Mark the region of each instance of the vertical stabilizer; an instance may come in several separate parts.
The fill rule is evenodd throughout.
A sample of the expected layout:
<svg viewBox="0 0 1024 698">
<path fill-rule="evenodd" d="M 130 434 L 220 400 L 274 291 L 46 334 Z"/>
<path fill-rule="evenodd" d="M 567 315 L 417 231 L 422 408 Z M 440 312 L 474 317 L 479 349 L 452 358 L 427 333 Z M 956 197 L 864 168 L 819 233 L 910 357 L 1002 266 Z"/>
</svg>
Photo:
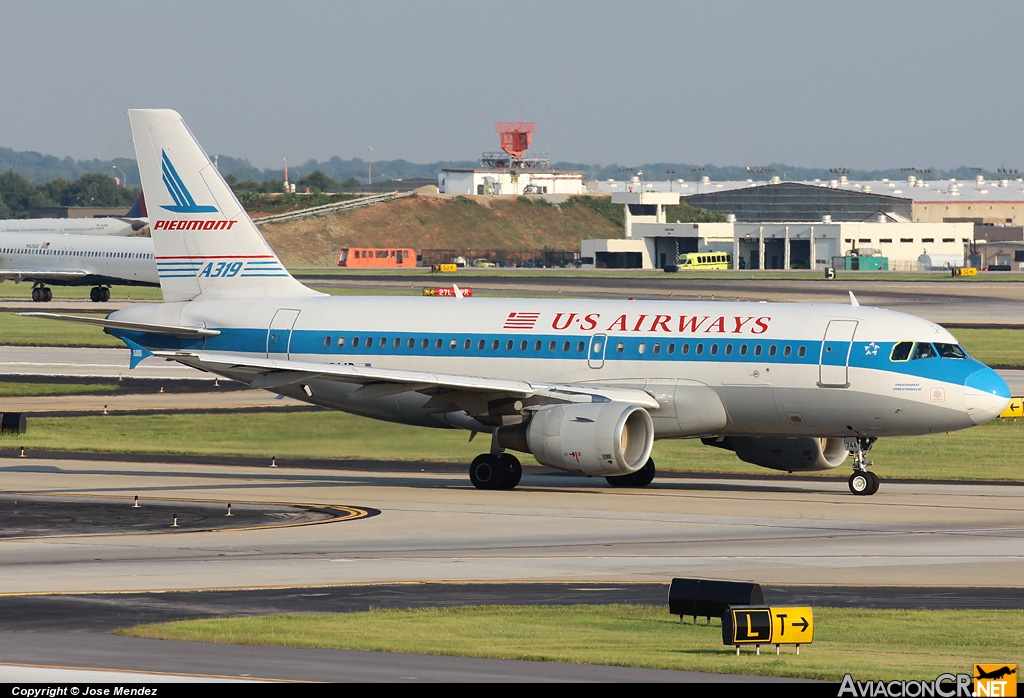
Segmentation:
<svg viewBox="0 0 1024 698">
<path fill-rule="evenodd" d="M 165 301 L 224 299 L 318 295 L 295 280 L 280 262 L 178 114 L 172 110 L 129 110 L 134 142 L 150 224 L 161 287 Z"/>
</svg>

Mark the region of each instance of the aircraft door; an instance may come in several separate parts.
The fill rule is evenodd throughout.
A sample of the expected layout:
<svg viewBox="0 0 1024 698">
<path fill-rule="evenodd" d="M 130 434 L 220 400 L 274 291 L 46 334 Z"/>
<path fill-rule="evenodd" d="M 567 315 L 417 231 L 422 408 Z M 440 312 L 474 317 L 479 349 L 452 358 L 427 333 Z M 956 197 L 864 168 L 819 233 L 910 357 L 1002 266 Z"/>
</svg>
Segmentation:
<svg viewBox="0 0 1024 698">
<path fill-rule="evenodd" d="M 607 341 L 607 335 L 603 334 L 592 335 L 590 340 L 588 356 L 588 364 L 590 368 L 599 369 L 603 367 Z"/>
<path fill-rule="evenodd" d="M 279 309 L 275 314 L 268 329 L 267 340 L 267 358 L 286 360 L 290 358 L 290 346 L 292 330 L 301 311 L 293 309 Z"/>
<path fill-rule="evenodd" d="M 848 364 L 853 341 L 858 322 L 853 320 L 834 320 L 829 322 L 823 339 L 819 364 L 819 387 L 849 387 L 848 372 Z"/>
</svg>

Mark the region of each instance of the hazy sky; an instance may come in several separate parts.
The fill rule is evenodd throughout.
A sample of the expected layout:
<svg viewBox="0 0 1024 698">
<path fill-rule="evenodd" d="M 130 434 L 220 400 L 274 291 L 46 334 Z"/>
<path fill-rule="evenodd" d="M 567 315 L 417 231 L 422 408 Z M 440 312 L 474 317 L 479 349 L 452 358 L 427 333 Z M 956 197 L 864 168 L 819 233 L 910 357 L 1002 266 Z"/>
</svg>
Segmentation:
<svg viewBox="0 0 1024 698">
<path fill-rule="evenodd" d="M 783 164 L 859 168 L 983 166 L 1024 167 L 1021 136 L 1024 2 L 995 0 L 983 3 L 909 0 L 745 2 L 472 1 L 306 2 L 253 3 L 186 0 L 58 2 L 6 0 L 0 20 L 0 146 L 83 158 L 133 155 L 126 110 L 137 106 L 177 109 L 208 152 L 247 158 L 260 168 L 338 156 L 365 158 L 371 145 L 374 160 L 471 160 L 498 146 L 494 120 L 537 121 L 534 145 L 563 161 L 630 164 L 657 161 L 741 165 Z"/>
</svg>

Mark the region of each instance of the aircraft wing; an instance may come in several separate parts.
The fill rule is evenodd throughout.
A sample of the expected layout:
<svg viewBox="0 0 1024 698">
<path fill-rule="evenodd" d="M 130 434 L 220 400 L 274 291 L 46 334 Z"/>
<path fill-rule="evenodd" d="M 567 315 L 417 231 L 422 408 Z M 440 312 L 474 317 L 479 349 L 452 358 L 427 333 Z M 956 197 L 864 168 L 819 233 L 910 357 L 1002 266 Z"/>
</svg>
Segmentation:
<svg viewBox="0 0 1024 698">
<path fill-rule="evenodd" d="M 18 315 L 29 317 L 34 317 L 86 324 L 107 328 L 138 332 L 159 334 L 177 337 L 210 337 L 219 335 L 221 331 L 195 327 L 110 320 L 106 318 L 89 317 L 40 312 L 26 312 Z"/>
<path fill-rule="evenodd" d="M 349 398 L 371 398 L 411 391 L 444 396 L 446 402 L 472 413 L 482 397 L 507 397 L 531 400 L 531 405 L 551 402 L 589 402 L 622 401 L 653 409 L 660 407 L 656 399 L 643 390 L 617 387 L 576 386 L 565 384 L 533 383 L 515 380 L 377 367 L 371 365 L 331 364 L 258 358 L 234 353 L 181 350 L 153 352 L 153 355 L 233 378 L 254 387 L 268 390 L 311 380 L 329 380 L 360 385 Z"/>
</svg>

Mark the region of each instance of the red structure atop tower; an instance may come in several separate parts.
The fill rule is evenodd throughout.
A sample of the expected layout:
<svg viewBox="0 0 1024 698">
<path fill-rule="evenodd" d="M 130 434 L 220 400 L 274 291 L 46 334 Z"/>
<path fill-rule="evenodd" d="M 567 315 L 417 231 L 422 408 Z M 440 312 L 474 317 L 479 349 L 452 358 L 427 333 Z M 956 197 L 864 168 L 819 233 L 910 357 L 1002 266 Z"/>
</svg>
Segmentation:
<svg viewBox="0 0 1024 698">
<path fill-rule="evenodd" d="M 502 150 L 515 158 L 522 158 L 531 145 L 531 134 L 536 131 L 536 122 L 495 122 L 495 131 L 500 134 L 500 143 Z"/>
</svg>

